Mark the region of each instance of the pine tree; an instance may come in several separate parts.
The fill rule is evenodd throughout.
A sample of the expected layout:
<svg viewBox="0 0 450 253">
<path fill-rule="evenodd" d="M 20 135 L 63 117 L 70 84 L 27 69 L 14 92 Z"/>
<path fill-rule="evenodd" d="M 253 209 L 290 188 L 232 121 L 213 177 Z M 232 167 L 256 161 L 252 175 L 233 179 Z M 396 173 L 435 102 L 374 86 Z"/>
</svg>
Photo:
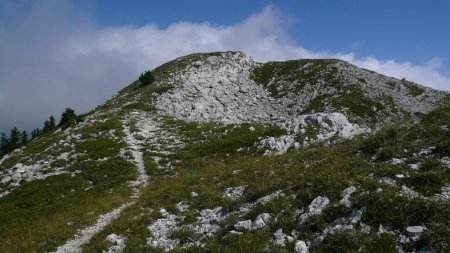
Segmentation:
<svg viewBox="0 0 450 253">
<path fill-rule="evenodd" d="M 7 145 L 8 141 L 8 140 L 5 133 L 3 131 L 1 134 L 0 144 L 0 148 L 2 148 L 2 149 Z"/>
<path fill-rule="evenodd" d="M 49 122 L 50 126 L 50 130 L 52 130 L 56 128 L 55 119 L 53 116 L 50 116 Z"/>
<path fill-rule="evenodd" d="M 61 127 L 66 128 L 73 124 L 75 124 L 77 121 L 77 115 L 76 115 L 74 110 L 69 108 L 65 108 L 67 109 L 62 113 L 60 121 L 58 125 L 58 127 Z"/>
<path fill-rule="evenodd" d="M 34 139 L 38 137 L 41 133 L 41 129 L 37 128 L 35 129 L 33 129 L 31 133 L 31 139 Z"/>
<path fill-rule="evenodd" d="M 22 145 L 26 145 L 28 142 L 28 135 L 26 131 L 25 130 L 22 132 L 22 136 L 21 139 Z"/>
<path fill-rule="evenodd" d="M 9 145 L 9 141 L 4 132 L 1 133 L 0 144 L 0 156 L 2 156 L 7 153 L 8 145 Z"/>
<path fill-rule="evenodd" d="M 143 73 L 142 72 L 140 76 L 139 77 L 139 81 L 140 81 L 142 85 L 146 85 L 151 84 L 154 80 L 154 78 L 151 72 L 152 71 L 147 71 Z"/>
<path fill-rule="evenodd" d="M 13 127 L 15 128 L 11 129 L 11 133 L 10 140 L 11 145 L 14 147 L 13 149 L 18 146 L 18 145 L 20 142 L 20 133 L 18 129 L 16 128 L 18 127 Z"/>
<path fill-rule="evenodd" d="M 51 121 L 47 120 L 44 122 L 43 133 L 47 133 L 48 132 L 51 130 L 50 126 L 50 122 Z"/>
</svg>

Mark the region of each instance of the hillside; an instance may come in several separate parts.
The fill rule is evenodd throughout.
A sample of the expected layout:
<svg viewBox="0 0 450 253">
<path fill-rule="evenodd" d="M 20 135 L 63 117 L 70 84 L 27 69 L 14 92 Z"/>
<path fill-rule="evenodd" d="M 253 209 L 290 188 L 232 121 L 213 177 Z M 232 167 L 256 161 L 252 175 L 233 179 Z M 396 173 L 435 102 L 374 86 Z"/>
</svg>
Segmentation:
<svg viewBox="0 0 450 253">
<path fill-rule="evenodd" d="M 41 136 L 22 148 L 7 155 L 0 160 L 0 252 L 263 252 L 415 252 L 449 252 L 450 223 L 450 94 L 368 71 L 339 60 L 301 60 L 282 62 L 257 63 L 241 52 L 225 52 L 188 55 L 174 60 L 151 71 L 155 81 L 145 86 L 136 80 L 103 104 L 82 116 L 79 123 Z"/>
</svg>

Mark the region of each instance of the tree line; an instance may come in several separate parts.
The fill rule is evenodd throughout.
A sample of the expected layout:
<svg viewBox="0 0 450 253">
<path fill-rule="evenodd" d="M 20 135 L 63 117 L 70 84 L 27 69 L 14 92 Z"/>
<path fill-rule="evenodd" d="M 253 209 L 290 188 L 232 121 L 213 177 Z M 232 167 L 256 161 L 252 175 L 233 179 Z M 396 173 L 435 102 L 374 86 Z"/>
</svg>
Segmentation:
<svg viewBox="0 0 450 253">
<path fill-rule="evenodd" d="M 31 135 L 30 137 L 26 130 L 20 131 L 17 127 L 13 127 L 10 132 L 9 136 L 3 132 L 1 133 L 0 142 L 0 157 L 2 157 L 13 150 L 21 147 L 25 145 L 32 140 L 42 135 L 53 131 L 58 128 L 62 128 L 64 129 L 76 123 L 80 118 L 76 115 L 74 110 L 70 108 L 66 108 L 64 112 L 61 114 L 61 118 L 58 124 L 56 126 L 55 118 L 52 116 L 48 117 L 50 118 L 44 122 L 44 126 L 41 128 L 36 128 L 31 131 Z"/>
</svg>

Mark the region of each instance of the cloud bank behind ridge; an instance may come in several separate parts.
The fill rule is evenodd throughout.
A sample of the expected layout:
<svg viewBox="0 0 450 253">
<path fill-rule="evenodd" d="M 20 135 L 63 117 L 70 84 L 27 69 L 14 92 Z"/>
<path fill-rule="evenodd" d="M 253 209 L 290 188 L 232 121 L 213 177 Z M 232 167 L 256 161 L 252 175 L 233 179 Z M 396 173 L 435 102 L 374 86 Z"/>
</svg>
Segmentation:
<svg viewBox="0 0 450 253">
<path fill-rule="evenodd" d="M 432 59 L 423 65 L 415 65 L 409 62 L 398 62 L 394 60 L 381 61 L 374 56 L 359 59 L 353 52 L 314 52 L 303 47 L 291 38 L 288 31 L 290 17 L 285 15 L 274 7 L 270 6 L 240 22 L 230 26 L 221 26 L 205 23 L 176 22 L 164 28 L 151 24 L 139 27 L 128 26 L 99 28 L 92 24 L 89 18 L 77 12 L 70 2 L 62 1 L 31 3 L 30 9 L 18 11 L 7 4 L 3 5 L 17 12 L 16 17 L 9 23 L 0 26 L 0 131 L 5 131 L 13 126 L 28 129 L 41 126 L 42 122 L 51 114 L 59 118 L 59 114 L 67 107 L 75 108 L 79 112 L 84 112 L 102 102 L 136 78 L 142 71 L 151 69 L 171 59 L 194 52 L 240 50 L 245 52 L 258 61 L 297 59 L 302 58 L 339 58 L 350 62 L 358 66 L 398 78 L 405 78 L 424 85 L 443 90 L 450 90 L 450 78 L 439 71 L 444 67 L 439 58 Z"/>
</svg>

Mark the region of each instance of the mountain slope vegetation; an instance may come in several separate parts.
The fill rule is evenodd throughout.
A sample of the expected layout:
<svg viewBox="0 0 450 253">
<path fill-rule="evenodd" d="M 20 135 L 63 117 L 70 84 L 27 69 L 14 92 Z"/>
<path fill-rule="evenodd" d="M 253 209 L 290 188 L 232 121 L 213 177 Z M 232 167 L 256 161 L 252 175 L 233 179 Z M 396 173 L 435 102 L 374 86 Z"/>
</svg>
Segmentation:
<svg viewBox="0 0 450 253">
<path fill-rule="evenodd" d="M 383 76 L 337 60 L 302 60 L 283 62 L 256 63 L 241 52 L 218 52 L 185 56 L 165 64 L 151 71 L 152 81 L 144 85 L 138 80 L 123 89 L 106 102 L 79 118 L 78 123 L 39 136 L 23 147 L 8 154 L 0 160 L 0 252 L 326 252 L 449 252 L 450 209 L 450 95 L 405 81 Z"/>
</svg>

